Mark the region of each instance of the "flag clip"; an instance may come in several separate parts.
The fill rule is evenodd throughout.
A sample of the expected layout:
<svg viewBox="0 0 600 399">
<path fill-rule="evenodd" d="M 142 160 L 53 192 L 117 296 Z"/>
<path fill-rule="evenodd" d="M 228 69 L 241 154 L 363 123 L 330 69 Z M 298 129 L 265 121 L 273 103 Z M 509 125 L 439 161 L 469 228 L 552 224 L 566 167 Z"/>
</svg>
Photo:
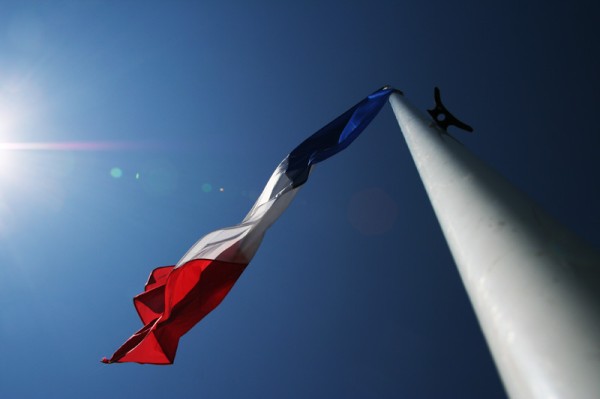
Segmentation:
<svg viewBox="0 0 600 399">
<path fill-rule="evenodd" d="M 436 124 L 446 132 L 449 125 L 453 125 L 459 128 L 469 132 L 473 132 L 473 128 L 467 124 L 459 120 L 446 109 L 441 100 L 440 91 L 438 87 L 435 87 L 434 91 L 435 107 L 427 110 L 432 117 Z"/>
</svg>

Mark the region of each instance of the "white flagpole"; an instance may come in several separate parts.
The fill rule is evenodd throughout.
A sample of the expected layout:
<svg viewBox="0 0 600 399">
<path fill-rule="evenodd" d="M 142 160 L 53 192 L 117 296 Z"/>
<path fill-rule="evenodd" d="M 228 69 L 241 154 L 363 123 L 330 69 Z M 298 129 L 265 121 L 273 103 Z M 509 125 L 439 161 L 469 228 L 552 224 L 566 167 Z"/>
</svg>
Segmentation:
<svg viewBox="0 0 600 399">
<path fill-rule="evenodd" d="M 548 216 L 523 194 L 425 116 L 410 105 L 400 93 L 393 93 L 390 102 L 434 209 L 508 394 L 514 398 L 600 398 L 600 255 Z"/>
</svg>

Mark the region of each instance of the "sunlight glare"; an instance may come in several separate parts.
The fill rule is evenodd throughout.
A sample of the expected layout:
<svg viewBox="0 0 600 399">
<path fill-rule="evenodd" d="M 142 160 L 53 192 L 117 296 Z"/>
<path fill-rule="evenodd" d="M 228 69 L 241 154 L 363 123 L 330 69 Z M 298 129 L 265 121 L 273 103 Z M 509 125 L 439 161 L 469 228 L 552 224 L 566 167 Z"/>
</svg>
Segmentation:
<svg viewBox="0 0 600 399">
<path fill-rule="evenodd" d="M 13 152 L 3 148 L 3 143 L 0 143 L 0 189 L 4 189 L 3 184 L 6 181 L 10 180 L 13 175 L 16 163 L 16 154 Z"/>
</svg>

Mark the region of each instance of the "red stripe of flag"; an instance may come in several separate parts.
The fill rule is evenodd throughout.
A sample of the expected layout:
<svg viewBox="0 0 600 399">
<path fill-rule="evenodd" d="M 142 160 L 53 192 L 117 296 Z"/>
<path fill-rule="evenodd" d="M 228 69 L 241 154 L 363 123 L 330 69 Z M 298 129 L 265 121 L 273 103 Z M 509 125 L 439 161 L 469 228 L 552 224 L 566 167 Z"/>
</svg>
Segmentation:
<svg viewBox="0 0 600 399">
<path fill-rule="evenodd" d="M 194 259 L 175 269 L 171 266 L 157 268 L 151 274 L 144 292 L 134 298 L 134 304 L 145 326 L 128 339 L 113 355 L 110 359 L 102 358 L 103 363 L 130 362 L 160 364 L 172 364 L 174 359 L 180 337 L 188 331 L 218 305 L 228 293 L 247 265 L 214 260 Z"/>
</svg>

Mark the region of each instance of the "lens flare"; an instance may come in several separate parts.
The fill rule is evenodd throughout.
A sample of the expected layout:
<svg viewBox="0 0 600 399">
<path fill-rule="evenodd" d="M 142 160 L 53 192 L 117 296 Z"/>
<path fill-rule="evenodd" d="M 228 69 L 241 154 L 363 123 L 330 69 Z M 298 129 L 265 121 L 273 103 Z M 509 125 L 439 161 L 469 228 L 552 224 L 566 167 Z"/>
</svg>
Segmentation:
<svg viewBox="0 0 600 399">
<path fill-rule="evenodd" d="M 113 167 L 110 171 L 110 174 L 112 177 L 117 179 L 122 177 L 123 173 L 122 169 L 121 169 L 117 167 Z"/>
<path fill-rule="evenodd" d="M 65 142 L 0 142 L 0 150 L 27 151 L 92 151 L 115 150 L 121 150 L 145 148 L 144 144 L 133 142 L 107 141 L 67 141 Z"/>
</svg>

